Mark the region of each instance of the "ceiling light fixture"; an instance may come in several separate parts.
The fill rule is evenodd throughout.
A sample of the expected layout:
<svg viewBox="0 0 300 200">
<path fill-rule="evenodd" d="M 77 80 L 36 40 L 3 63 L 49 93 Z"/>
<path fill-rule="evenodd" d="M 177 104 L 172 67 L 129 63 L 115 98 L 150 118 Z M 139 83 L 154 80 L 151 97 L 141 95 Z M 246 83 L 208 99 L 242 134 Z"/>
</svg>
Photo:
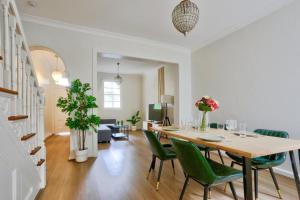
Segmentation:
<svg viewBox="0 0 300 200">
<path fill-rule="evenodd" d="M 56 59 L 56 65 L 55 69 L 52 73 L 52 77 L 56 84 L 57 83 L 61 80 L 61 79 L 63 75 L 61 71 L 58 70 L 58 55 L 55 55 Z"/>
<path fill-rule="evenodd" d="M 199 19 L 199 10 L 196 4 L 188 0 L 182 0 L 174 9 L 172 13 L 172 20 L 173 24 L 178 31 L 184 34 L 184 36 L 194 28 L 197 23 Z"/>
<path fill-rule="evenodd" d="M 119 70 L 120 64 L 118 61 L 117 66 L 118 70 L 117 68 L 118 71 L 117 76 L 114 78 L 115 82 L 119 85 L 122 83 L 123 79 L 120 75 Z"/>
</svg>

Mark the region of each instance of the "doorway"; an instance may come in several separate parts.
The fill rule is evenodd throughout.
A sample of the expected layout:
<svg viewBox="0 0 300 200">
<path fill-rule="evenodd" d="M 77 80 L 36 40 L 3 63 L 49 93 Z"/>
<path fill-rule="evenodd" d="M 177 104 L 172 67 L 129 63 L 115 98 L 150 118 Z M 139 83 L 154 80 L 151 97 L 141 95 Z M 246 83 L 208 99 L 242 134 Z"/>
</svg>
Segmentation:
<svg viewBox="0 0 300 200">
<path fill-rule="evenodd" d="M 45 101 L 45 135 L 45 139 L 50 136 L 54 134 L 62 135 L 67 135 L 69 132 L 69 128 L 65 124 L 66 118 L 68 116 L 55 106 L 59 97 L 66 97 L 66 90 L 69 86 L 68 72 L 64 63 L 62 59 L 59 54 L 52 50 L 46 47 L 36 46 L 30 48 L 32 56 L 33 64 L 36 72 L 39 85 L 42 89 L 44 93 Z M 59 74 L 60 78 L 55 80 L 55 74 Z"/>
</svg>

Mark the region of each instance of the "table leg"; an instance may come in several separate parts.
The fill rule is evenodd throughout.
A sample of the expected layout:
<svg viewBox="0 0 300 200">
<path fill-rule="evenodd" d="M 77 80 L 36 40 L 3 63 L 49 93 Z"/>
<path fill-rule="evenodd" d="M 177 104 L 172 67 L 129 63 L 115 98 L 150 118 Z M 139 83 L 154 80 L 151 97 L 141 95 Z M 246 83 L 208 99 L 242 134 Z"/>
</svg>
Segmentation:
<svg viewBox="0 0 300 200">
<path fill-rule="evenodd" d="M 252 174 L 251 159 L 249 158 L 243 157 L 243 176 L 244 194 L 244 199 L 247 200 L 253 200 L 253 196 L 252 179 Z"/>
<path fill-rule="evenodd" d="M 300 198 L 300 185 L 299 176 L 297 168 L 297 165 L 295 159 L 294 153 L 293 151 L 289 151 L 291 161 L 294 177 L 295 181 L 298 194 L 299 200 Z M 300 149 L 299 151 L 298 149 L 298 153 L 300 153 Z M 300 159 L 300 154 L 299 155 L 299 161 Z"/>
</svg>

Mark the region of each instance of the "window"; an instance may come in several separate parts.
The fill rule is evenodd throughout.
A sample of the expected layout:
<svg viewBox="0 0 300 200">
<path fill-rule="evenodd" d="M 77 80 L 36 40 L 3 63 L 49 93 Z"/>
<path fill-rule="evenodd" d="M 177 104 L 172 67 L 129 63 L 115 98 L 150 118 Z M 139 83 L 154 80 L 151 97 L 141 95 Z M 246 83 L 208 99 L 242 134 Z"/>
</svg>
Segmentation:
<svg viewBox="0 0 300 200">
<path fill-rule="evenodd" d="M 110 81 L 104 81 L 104 108 L 120 108 L 120 84 L 119 86 L 116 82 Z"/>
</svg>

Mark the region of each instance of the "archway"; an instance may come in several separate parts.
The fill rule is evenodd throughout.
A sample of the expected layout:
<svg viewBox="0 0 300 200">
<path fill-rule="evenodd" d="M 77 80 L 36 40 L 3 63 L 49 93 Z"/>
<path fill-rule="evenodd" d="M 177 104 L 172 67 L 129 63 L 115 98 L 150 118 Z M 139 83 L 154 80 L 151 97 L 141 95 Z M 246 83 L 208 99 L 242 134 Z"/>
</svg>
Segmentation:
<svg viewBox="0 0 300 200">
<path fill-rule="evenodd" d="M 69 132 L 69 129 L 65 125 L 65 120 L 67 116 L 59 110 L 56 106 L 57 99 L 61 96 L 66 96 L 66 87 L 69 87 L 69 82 L 68 71 L 66 67 L 62 58 L 53 50 L 49 48 L 41 46 L 34 46 L 30 48 L 33 65 L 34 66 L 39 84 L 39 86 L 43 89 L 45 98 L 45 138 L 46 138 L 54 134 L 64 134 Z M 53 71 L 57 71 L 57 73 L 61 74 L 61 78 L 54 80 L 53 75 Z"/>
</svg>

